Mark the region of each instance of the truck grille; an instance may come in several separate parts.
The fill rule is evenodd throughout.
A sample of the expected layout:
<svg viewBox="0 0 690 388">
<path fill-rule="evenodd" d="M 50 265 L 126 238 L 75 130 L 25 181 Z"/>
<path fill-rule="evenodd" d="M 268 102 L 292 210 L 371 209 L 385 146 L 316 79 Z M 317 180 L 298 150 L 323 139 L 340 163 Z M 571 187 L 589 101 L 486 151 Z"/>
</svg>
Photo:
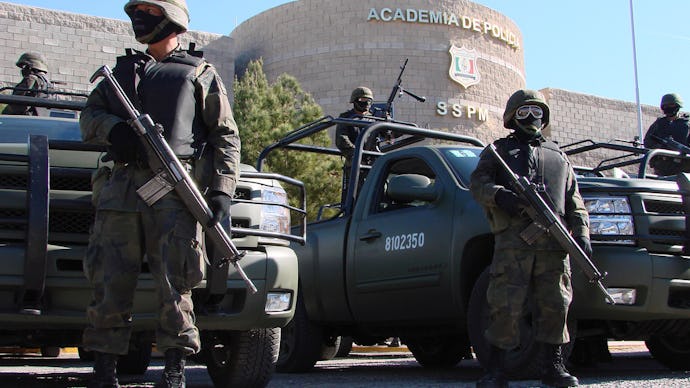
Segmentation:
<svg viewBox="0 0 690 388">
<path fill-rule="evenodd" d="M 25 175 L 21 176 L 4 174 L 0 176 L 0 188 L 7 189 L 25 189 L 27 186 L 27 180 Z"/>
<path fill-rule="evenodd" d="M 49 218 L 49 242 L 61 242 L 64 237 L 57 237 L 63 234 L 82 234 L 87 237 L 94 219 L 94 212 L 70 211 L 51 210 Z M 21 219 L 26 220 L 27 214 L 26 210 L 6 209 L 0 209 L 0 231 L 12 231 L 23 232 L 16 235 L 20 239 L 26 239 L 24 234 L 27 230 L 27 226 L 26 222 L 14 222 L 10 220 Z"/>
<path fill-rule="evenodd" d="M 657 253 L 678 254 L 686 243 L 685 213 L 683 209 L 683 203 L 680 195 L 659 194 L 652 192 L 631 195 L 631 205 L 633 209 L 638 244 L 649 251 Z"/>
<path fill-rule="evenodd" d="M 651 213 L 674 214 L 683 214 L 682 204 L 678 203 L 667 202 L 655 200 L 644 200 L 644 207 L 646 212 Z"/>
<path fill-rule="evenodd" d="M 82 172 L 80 175 L 68 176 L 60 174 L 51 173 L 50 178 L 50 183 L 51 189 L 58 190 L 89 191 L 91 190 L 90 174 Z M 25 190 L 27 186 L 27 178 L 26 174 L 7 174 L 3 173 L 0 177 L 0 188 L 5 189 L 14 189 Z"/>
</svg>

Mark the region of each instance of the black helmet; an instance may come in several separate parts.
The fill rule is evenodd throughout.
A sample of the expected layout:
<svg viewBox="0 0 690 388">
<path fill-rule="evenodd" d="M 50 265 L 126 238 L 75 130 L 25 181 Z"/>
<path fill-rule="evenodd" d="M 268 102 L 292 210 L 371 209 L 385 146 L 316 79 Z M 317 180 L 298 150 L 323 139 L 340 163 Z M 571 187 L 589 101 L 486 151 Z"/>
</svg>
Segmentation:
<svg viewBox="0 0 690 388">
<path fill-rule="evenodd" d="M 27 52 L 22 54 L 16 62 L 16 66 L 22 68 L 26 67 L 47 73 L 48 69 L 47 62 L 45 58 L 42 54 L 35 52 Z"/>
<path fill-rule="evenodd" d="M 135 6 L 141 4 L 152 5 L 161 7 L 166 18 L 181 28 L 180 32 L 184 32 L 188 30 L 189 18 L 189 12 L 187 7 L 186 0 L 129 0 L 125 6 L 124 9 L 128 16 L 132 16 Z"/>
<path fill-rule="evenodd" d="M 681 98 L 678 94 L 674 93 L 668 93 L 670 94 L 665 94 L 662 98 L 660 104 L 660 106 L 668 105 L 672 105 L 674 104 L 680 106 L 678 107 L 682 107 L 683 102 Z"/>
<path fill-rule="evenodd" d="M 517 108 L 523 105 L 530 104 L 536 105 L 541 107 L 543 111 L 542 123 L 545 128 L 549 123 L 549 115 L 550 111 L 543 95 L 538 90 L 523 89 L 517 91 L 511 95 L 506 104 L 506 107 L 503 116 L 503 122 L 505 128 L 513 129 L 513 125 L 512 122 Z"/>
<path fill-rule="evenodd" d="M 369 98 L 373 100 L 374 96 L 372 90 L 367 87 L 363 86 L 359 86 L 353 90 L 350 99 L 350 103 L 354 103 L 358 99 L 364 97 Z"/>
</svg>

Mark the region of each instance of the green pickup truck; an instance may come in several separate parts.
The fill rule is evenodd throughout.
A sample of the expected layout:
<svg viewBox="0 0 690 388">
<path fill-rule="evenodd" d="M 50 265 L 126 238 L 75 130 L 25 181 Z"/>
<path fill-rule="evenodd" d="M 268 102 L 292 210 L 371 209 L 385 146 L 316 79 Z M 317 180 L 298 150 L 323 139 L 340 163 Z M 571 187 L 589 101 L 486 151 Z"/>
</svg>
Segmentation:
<svg viewBox="0 0 690 388">
<path fill-rule="evenodd" d="M 0 115 L 0 277 L 0 345 L 40 348 L 45 356 L 57 356 L 61 347 L 80 346 L 82 331 L 86 324 L 85 310 L 91 300 L 92 288 L 83 273 L 83 260 L 94 214 L 91 198 L 91 178 L 108 165 L 101 161 L 103 149 L 82 143 L 76 112 L 65 119 L 65 109 L 79 109 L 83 103 L 1 95 L 0 103 L 32 103 L 46 108 L 44 117 Z M 258 173 L 252 166 L 243 165 L 232 208 L 232 238 L 238 249 L 246 253 L 239 263 L 258 289 L 256 294 L 249 293 L 242 279 L 231 265 L 219 269 L 207 265 L 204 280 L 193 292 L 197 322 L 202 337 L 202 351 L 195 360 L 205 363 L 215 386 L 265 386 L 272 376 L 279 351 L 280 328 L 288 323 L 294 315 L 298 281 L 296 256 L 289 243 L 304 241 L 304 233 L 290 231 L 291 218 L 301 218 L 306 214 L 303 208 L 289 207 L 284 185 L 297 185 L 297 192 L 305 193 L 302 182 L 276 174 Z M 152 277 L 144 260 L 134 303 L 134 329 L 130 353 L 119 360 L 119 373 L 143 373 L 148 368 L 154 339 L 156 300 Z M 41 297 L 41 310 L 27 315 L 24 302 L 28 295 Z M 93 355 L 79 348 L 80 358 L 89 359 Z"/>
<path fill-rule="evenodd" d="M 342 122 L 367 128 L 357 142 L 347 193 L 337 215 L 308 223 L 306 245 L 293 245 L 299 260 L 299 288 L 295 318 L 284 328 L 277 370 L 287 372 L 307 371 L 324 356 L 324 350 L 337 345 L 339 337 L 352 337 L 357 344 L 375 344 L 389 337 L 399 337 L 423 367 L 451 367 L 474 355 L 484 363 L 488 347 L 482 334 L 488 320 L 485 299 L 488 266 L 492 257 L 493 239 L 483 211 L 468 190 L 470 176 L 484 144 L 474 138 L 392 122 L 373 123 L 354 119 L 329 118 L 304 127 L 266 150 L 281 149 L 338 154 L 338 150 L 309 149 L 298 140 Z M 607 305 L 599 288 L 589 283 L 580 269 L 573 263 L 574 300 L 570 325 L 574 347 L 586 352 L 593 340 L 611 338 L 645 340 L 655 358 L 671 368 L 690 368 L 690 258 L 683 250 L 687 243 L 684 195 L 690 195 L 690 189 L 669 179 L 652 179 L 645 171 L 652 153 L 675 153 L 622 145 L 614 147 L 632 155 L 623 163 L 619 158 L 592 168 L 578 167 L 580 187 L 590 213 L 595 265 L 608 274 L 602 282 L 618 303 Z M 507 363 L 514 376 L 535 376 L 538 347 L 534 346 L 530 313 L 523 318 L 521 345 L 509 354 Z M 362 151 L 367 135 L 390 130 L 400 136 L 395 144 L 378 152 Z M 574 155 L 606 146 L 598 144 L 580 144 L 567 150 Z M 640 166 L 637 179 L 618 170 L 629 169 L 635 162 Z M 372 165 L 360 165 L 363 154 L 377 159 Z M 357 188 L 358 174 L 368 169 L 364 184 Z"/>
</svg>

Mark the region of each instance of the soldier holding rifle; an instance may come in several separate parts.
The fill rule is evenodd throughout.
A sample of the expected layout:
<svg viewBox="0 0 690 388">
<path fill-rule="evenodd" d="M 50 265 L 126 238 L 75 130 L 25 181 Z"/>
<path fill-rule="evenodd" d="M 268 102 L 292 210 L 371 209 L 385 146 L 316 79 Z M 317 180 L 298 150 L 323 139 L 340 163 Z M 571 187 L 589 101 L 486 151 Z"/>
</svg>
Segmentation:
<svg viewBox="0 0 690 388">
<path fill-rule="evenodd" d="M 690 114 L 679 112 L 682 105 L 682 100 L 678 94 L 670 93 L 663 96 L 660 104 L 660 108 L 665 115 L 658 118 L 649 128 L 644 137 L 644 146 L 647 148 L 660 148 L 683 152 L 679 147 L 672 145 L 675 143 L 685 146 L 690 145 Z M 675 175 L 681 172 L 690 172 L 690 161 L 683 159 L 666 156 L 658 156 L 650 161 L 650 166 L 654 168 L 656 174 L 662 176 Z"/>
<path fill-rule="evenodd" d="M 157 289 L 158 300 L 156 345 L 166 358 L 161 387 L 185 387 L 184 369 L 186 356 L 200 351 L 199 332 L 195 324 L 191 291 L 203 278 L 202 228 L 176 191 L 169 191 L 150 205 L 138 196 L 137 190 L 152 179 L 154 173 L 148 166 L 148 160 L 141 138 L 128 123 L 129 114 L 108 82 L 101 82 L 91 94 L 80 119 L 84 142 L 108 145 L 108 157 L 114 160 L 114 166 L 99 191 L 95 190 L 97 212 L 85 263 L 86 275 L 95 287 L 94 298 L 87 310 L 89 325 L 83 335 L 84 348 L 95 352 L 94 376 L 89 387 L 117 387 L 116 364 L 118 355 L 127 354 L 132 328 L 132 303 L 142 260 L 145 255 Z M 132 51 L 117 60 L 114 77 L 137 109 L 149 114 L 154 122 L 162 124 L 164 138 L 185 169 L 204 193 L 213 217 L 208 224 L 216 225 L 229 216 L 231 201 L 239 175 L 240 139 L 223 83 L 216 71 L 196 50 L 182 50 L 177 37 L 188 29 L 188 9 L 184 0 L 162 0 L 140 1 L 130 0 L 123 8 L 131 20 L 136 40 L 148 46 L 146 52 Z"/>
<path fill-rule="evenodd" d="M 524 210 L 528 203 L 512 189 L 513 182 L 489 149 L 490 145 L 482 154 L 477 167 L 471 177 L 471 191 L 476 200 L 484 207 L 495 238 L 494 254 L 490 269 L 490 279 L 487 296 L 491 320 L 485 334 L 490 346 L 490 350 L 487 374 L 477 383 L 477 387 L 508 387 L 505 366 L 505 353 L 520 345 L 519 322 L 525 312 L 526 300 L 530 298 L 535 301 L 536 312 L 533 316 L 536 340 L 542 351 L 542 383 L 558 387 L 577 386 L 578 380 L 567 371 L 563 363 L 562 346 L 570 340 L 566 322 L 572 295 L 570 260 L 563 247 L 548 233 L 534 234 L 526 241 L 523 233 L 534 223 Z M 588 215 L 578 188 L 571 164 L 555 143 L 544 138 L 541 131 L 549 122 L 549 108 L 540 92 L 533 90 L 518 90 L 509 99 L 503 116 L 504 126 L 514 131 L 506 137 L 493 142 L 497 152 L 515 174 L 528 179 L 553 211 L 563 220 L 576 243 L 587 256 L 591 256 Z"/>
<path fill-rule="evenodd" d="M 48 71 L 47 60 L 41 53 L 35 52 L 24 52 L 19 58 L 15 65 L 21 69 L 22 80 L 15 86 L 12 95 L 36 97 L 47 97 L 48 95 L 44 92 L 52 88 L 52 83 L 47 79 Z M 38 116 L 39 112 L 36 107 L 24 105 L 11 104 L 6 106 L 2 112 L 3 114 L 18 115 L 25 115 Z"/>
</svg>

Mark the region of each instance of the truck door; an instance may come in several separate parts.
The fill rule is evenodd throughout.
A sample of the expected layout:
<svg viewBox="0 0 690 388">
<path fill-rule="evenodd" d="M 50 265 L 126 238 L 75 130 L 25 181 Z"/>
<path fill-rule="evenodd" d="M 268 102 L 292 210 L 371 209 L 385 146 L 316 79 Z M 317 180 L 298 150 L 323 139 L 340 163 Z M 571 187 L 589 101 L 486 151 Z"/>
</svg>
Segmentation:
<svg viewBox="0 0 690 388">
<path fill-rule="evenodd" d="M 368 177 L 377 183 L 360 196 L 354 216 L 348 246 L 347 278 L 350 301 L 356 320 L 376 322 L 413 320 L 448 316 L 452 307 L 449 269 L 450 263 L 454 185 L 447 173 L 439 174 L 419 156 L 389 161 L 381 172 Z M 438 200 L 421 200 L 395 201 L 387 195 L 388 183 L 396 176 L 409 173 L 427 177 L 438 193 Z"/>
</svg>

